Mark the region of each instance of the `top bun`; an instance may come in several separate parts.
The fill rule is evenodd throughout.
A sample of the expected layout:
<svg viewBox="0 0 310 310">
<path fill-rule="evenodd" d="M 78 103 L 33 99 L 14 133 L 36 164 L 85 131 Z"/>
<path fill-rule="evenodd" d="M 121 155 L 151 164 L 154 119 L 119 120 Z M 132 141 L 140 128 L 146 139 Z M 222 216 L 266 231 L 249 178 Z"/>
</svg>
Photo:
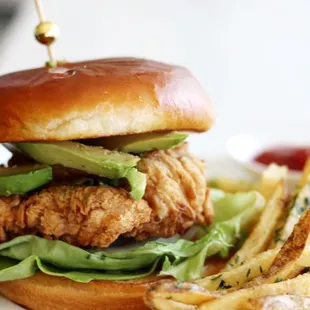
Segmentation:
<svg viewBox="0 0 310 310">
<path fill-rule="evenodd" d="M 202 132 L 208 130 L 214 122 L 214 113 L 213 108 L 206 94 L 200 85 L 187 69 L 180 67 L 142 59 L 126 58 L 107 59 L 61 64 L 56 68 L 40 68 L 8 74 L 0 77 L 0 142 L 39 141 L 50 141 L 79 139 L 131 134 L 158 131 L 181 130 Z"/>
</svg>

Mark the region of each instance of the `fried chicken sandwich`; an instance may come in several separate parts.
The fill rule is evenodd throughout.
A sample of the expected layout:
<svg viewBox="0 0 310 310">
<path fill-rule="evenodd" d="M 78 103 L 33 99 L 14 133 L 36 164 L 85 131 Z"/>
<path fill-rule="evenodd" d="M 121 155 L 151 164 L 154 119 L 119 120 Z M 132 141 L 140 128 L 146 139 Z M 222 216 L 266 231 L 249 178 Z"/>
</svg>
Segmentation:
<svg viewBox="0 0 310 310">
<path fill-rule="evenodd" d="M 12 300 L 30 309 L 145 309 L 143 294 L 150 284 L 163 277 L 190 279 L 200 276 L 205 254 L 201 254 L 210 240 L 201 234 L 193 239 L 187 234 L 194 227 L 209 227 L 212 221 L 213 209 L 205 177 L 205 163 L 189 152 L 186 140 L 189 132 L 206 132 L 214 123 L 213 107 L 201 86 L 185 68 L 148 60 L 129 58 L 117 58 L 62 64 L 56 68 L 39 68 L 0 76 L 0 141 L 14 153 L 9 162 L 0 168 L 0 292 Z M 199 254 L 199 262 L 192 259 Z"/>
</svg>

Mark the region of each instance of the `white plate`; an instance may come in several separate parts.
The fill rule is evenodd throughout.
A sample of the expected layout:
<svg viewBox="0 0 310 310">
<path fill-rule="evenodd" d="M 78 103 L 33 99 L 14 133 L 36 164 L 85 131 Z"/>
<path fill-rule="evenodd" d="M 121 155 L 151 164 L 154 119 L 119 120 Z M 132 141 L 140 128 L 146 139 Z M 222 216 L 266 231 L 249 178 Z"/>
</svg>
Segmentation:
<svg viewBox="0 0 310 310">
<path fill-rule="evenodd" d="M 25 309 L 13 303 L 4 297 L 3 298 L 0 294 L 0 309 L 11 310 L 23 310 Z"/>
<path fill-rule="evenodd" d="M 218 176 L 222 176 L 240 178 L 248 178 L 248 175 L 237 165 L 229 158 L 225 156 L 221 158 L 206 159 L 206 160 L 208 167 L 207 172 L 207 176 L 211 177 Z M 11 310 L 23 310 L 25 309 L 19 306 L 18 306 L 0 295 L 0 309 Z"/>
<path fill-rule="evenodd" d="M 283 140 L 279 141 L 262 141 L 257 137 L 247 134 L 240 134 L 230 138 L 227 144 L 227 148 L 228 152 L 232 159 L 242 167 L 246 168 L 249 171 L 258 176 L 266 169 L 266 165 L 260 164 L 254 161 L 254 157 L 263 151 L 270 147 L 283 146 L 288 146 L 301 147 L 305 146 L 309 147 L 309 142 L 307 145 L 307 141 L 298 140 L 292 141 L 287 141 Z M 290 170 L 288 176 L 288 181 L 292 184 L 296 184 L 301 176 L 301 172 L 294 170 Z"/>
</svg>

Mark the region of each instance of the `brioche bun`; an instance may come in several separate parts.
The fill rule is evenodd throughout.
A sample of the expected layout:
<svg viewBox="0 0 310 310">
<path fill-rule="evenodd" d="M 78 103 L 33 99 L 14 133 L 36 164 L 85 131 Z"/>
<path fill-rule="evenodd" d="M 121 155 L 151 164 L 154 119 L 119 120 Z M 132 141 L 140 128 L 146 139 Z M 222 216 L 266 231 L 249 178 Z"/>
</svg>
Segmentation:
<svg viewBox="0 0 310 310">
<path fill-rule="evenodd" d="M 34 276 L 24 279 L 4 282 L 0 282 L 0 292 L 5 296 L 14 302 L 32 310 L 89 310 L 145 310 L 150 309 L 144 304 L 143 297 L 146 291 L 150 286 L 161 278 L 155 276 L 151 276 L 140 279 L 128 281 L 92 281 L 86 284 L 72 281 L 66 278 L 51 276 L 38 272 Z"/>
<path fill-rule="evenodd" d="M 201 132 L 209 129 L 214 121 L 214 111 L 206 94 L 200 85 L 187 69 L 180 67 L 143 59 L 127 58 L 114 58 L 99 60 L 61 64 L 56 68 L 40 68 L 8 74 L 0 77 L 0 142 L 41 141 L 68 140 L 140 133 L 159 131 L 181 130 Z"/>
</svg>

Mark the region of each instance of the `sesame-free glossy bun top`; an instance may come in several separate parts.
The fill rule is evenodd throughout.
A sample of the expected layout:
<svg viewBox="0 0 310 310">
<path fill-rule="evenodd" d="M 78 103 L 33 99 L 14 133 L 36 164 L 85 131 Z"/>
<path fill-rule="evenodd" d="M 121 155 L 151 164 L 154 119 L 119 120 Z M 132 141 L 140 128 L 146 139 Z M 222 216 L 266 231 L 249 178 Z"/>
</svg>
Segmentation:
<svg viewBox="0 0 310 310">
<path fill-rule="evenodd" d="M 214 110 L 206 94 L 200 85 L 186 68 L 143 59 L 127 58 L 112 58 L 107 59 L 61 64 L 56 68 L 40 68 L 7 74 L 0 77 L 0 142 L 37 141 L 69 140 L 141 133 L 156 131 L 181 130 L 202 132 L 208 130 L 214 122 Z"/>
</svg>

